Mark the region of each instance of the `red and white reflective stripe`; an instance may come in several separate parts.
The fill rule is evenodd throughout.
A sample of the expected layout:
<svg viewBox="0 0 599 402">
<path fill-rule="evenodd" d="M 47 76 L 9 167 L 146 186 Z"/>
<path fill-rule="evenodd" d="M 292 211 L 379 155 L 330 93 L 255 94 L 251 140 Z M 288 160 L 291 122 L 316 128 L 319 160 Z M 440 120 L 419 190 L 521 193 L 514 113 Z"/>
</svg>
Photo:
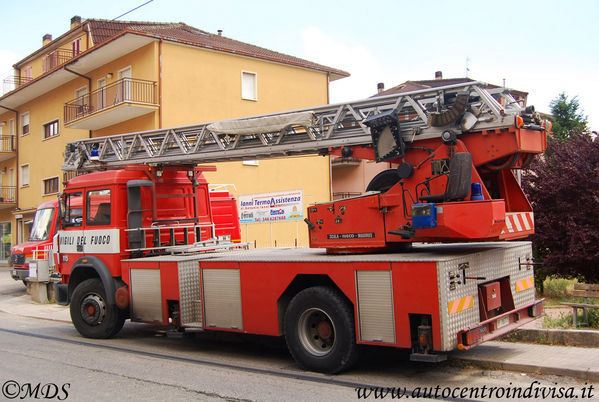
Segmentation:
<svg viewBox="0 0 599 402">
<path fill-rule="evenodd" d="M 506 227 L 501 233 L 513 233 L 525 231 L 530 231 L 534 229 L 534 212 L 519 212 L 517 213 L 506 213 L 506 221 L 505 219 Z"/>
<path fill-rule="evenodd" d="M 517 281 L 515 285 L 516 292 L 520 292 L 534 287 L 534 277 L 530 277 Z"/>
<path fill-rule="evenodd" d="M 473 295 L 468 295 L 468 296 L 448 302 L 448 309 L 449 315 L 451 315 L 473 307 Z"/>
</svg>

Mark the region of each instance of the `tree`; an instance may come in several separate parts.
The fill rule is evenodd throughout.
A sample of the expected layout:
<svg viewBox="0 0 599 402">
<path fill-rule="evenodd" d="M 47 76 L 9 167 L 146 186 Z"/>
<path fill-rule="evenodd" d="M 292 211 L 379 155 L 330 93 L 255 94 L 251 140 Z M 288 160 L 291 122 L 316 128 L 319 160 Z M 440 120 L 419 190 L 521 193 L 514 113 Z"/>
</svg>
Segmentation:
<svg viewBox="0 0 599 402">
<path fill-rule="evenodd" d="M 565 93 L 560 93 L 557 98 L 553 99 L 550 103 L 550 109 L 553 116 L 552 121 L 553 126 L 552 131 L 553 135 L 558 141 L 563 142 L 571 138 L 572 134 L 577 133 L 588 133 L 588 126 L 587 117 L 579 109 L 580 105 L 576 96 L 569 100 Z"/>
<path fill-rule="evenodd" d="M 535 233 L 533 240 L 537 256 L 543 263 L 541 272 L 546 275 L 557 274 L 568 276 L 583 276 L 587 281 L 599 282 L 599 139 L 584 133 L 575 133 L 568 136 L 569 140 L 565 142 L 554 140 L 549 142 L 548 151 L 544 156 L 535 160 L 523 178 L 523 187 L 529 198 L 535 212 Z"/>
</svg>

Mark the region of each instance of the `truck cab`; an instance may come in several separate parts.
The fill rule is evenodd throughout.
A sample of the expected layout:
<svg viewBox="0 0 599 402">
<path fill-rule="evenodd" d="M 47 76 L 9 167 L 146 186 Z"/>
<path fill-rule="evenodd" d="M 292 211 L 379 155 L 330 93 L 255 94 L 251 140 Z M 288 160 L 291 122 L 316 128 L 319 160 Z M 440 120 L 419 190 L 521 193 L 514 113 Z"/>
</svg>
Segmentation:
<svg viewBox="0 0 599 402">
<path fill-rule="evenodd" d="M 68 182 L 59 202 L 59 231 L 55 238 L 54 251 L 58 251 L 57 266 L 62 282 L 57 288 L 57 301 L 61 304 L 71 303 L 71 315 L 76 328 L 86 336 L 94 338 L 106 338 L 118 332 L 129 315 L 127 290 L 131 283 L 131 278 L 122 268 L 122 260 L 172 253 L 216 237 L 216 229 L 213 220 L 208 184 L 201 171 L 215 170 L 215 166 L 191 167 L 187 166 L 158 169 L 146 166 L 129 166 L 124 169 L 96 172 L 73 178 Z M 80 199 L 82 204 L 81 214 L 77 214 L 73 207 Z M 228 199 L 223 194 L 220 198 Z"/>
<path fill-rule="evenodd" d="M 11 263 L 10 274 L 13 279 L 23 281 L 29 276 L 29 263 L 34 257 L 34 253 L 38 251 L 41 252 L 52 247 L 52 240 L 58 227 L 58 200 L 53 200 L 40 204 L 36 211 L 28 241 L 13 246 L 11 250 Z M 81 214 L 81 203 L 74 202 L 73 205 L 74 210 L 72 215 Z"/>
</svg>

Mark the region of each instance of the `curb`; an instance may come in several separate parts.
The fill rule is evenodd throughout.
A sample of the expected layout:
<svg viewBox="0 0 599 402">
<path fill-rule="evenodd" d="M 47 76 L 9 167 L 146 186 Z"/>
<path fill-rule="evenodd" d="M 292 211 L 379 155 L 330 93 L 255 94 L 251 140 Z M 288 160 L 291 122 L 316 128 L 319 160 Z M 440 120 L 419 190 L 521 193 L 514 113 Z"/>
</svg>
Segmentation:
<svg viewBox="0 0 599 402">
<path fill-rule="evenodd" d="M 595 372 L 587 370 L 580 370 L 556 367 L 547 367 L 531 364 L 514 363 L 494 361 L 487 361 L 454 356 L 449 355 L 449 358 L 453 361 L 465 363 L 484 369 L 502 369 L 502 370 L 545 375 L 551 375 L 566 376 L 574 378 L 596 382 L 599 382 L 599 372 Z"/>
<path fill-rule="evenodd" d="M 12 315 L 29 318 L 35 319 L 39 319 L 47 321 L 66 323 L 68 324 L 72 324 L 71 320 L 67 320 L 45 316 L 37 315 L 22 313 L 18 313 L 0 308 L 0 312 L 1 312 Z"/>
<path fill-rule="evenodd" d="M 581 330 L 573 329 L 569 330 L 551 329 L 532 329 L 522 328 L 503 336 L 498 340 L 509 342 L 517 342 L 541 344 L 571 346 L 578 347 L 599 348 L 599 330 Z"/>
</svg>

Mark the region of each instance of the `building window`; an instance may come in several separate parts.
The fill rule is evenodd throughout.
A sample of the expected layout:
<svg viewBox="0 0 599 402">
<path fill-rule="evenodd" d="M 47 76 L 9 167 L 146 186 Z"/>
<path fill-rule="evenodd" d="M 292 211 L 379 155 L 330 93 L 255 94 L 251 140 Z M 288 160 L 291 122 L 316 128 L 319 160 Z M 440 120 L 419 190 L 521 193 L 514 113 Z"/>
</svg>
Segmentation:
<svg viewBox="0 0 599 402">
<path fill-rule="evenodd" d="M 21 129 L 22 127 L 21 134 L 22 136 L 29 134 L 30 128 L 30 118 L 29 113 L 24 113 L 22 116 L 22 124 Z"/>
<path fill-rule="evenodd" d="M 23 70 L 23 78 L 26 82 L 27 81 L 31 80 L 32 76 L 32 66 L 25 66 Z"/>
<path fill-rule="evenodd" d="M 72 45 L 73 57 L 77 56 L 80 52 L 80 46 L 81 40 L 82 39 L 78 38 L 74 40 L 73 39 Z"/>
<path fill-rule="evenodd" d="M 46 139 L 56 136 L 59 134 L 59 122 L 60 121 L 56 120 L 49 123 L 45 124 L 44 123 L 44 127 L 43 138 Z"/>
<path fill-rule="evenodd" d="M 251 100 L 257 100 L 257 74 L 252 72 L 242 71 L 242 99 Z"/>
<path fill-rule="evenodd" d="M 8 134 L 12 136 L 13 135 L 15 134 L 15 119 L 10 119 L 9 122 L 9 132 Z"/>
<path fill-rule="evenodd" d="M 30 168 L 29 164 L 25 164 L 20 166 L 20 186 L 23 187 L 29 186 L 29 182 L 30 178 L 29 177 L 29 173 Z"/>
<path fill-rule="evenodd" d="M 58 193 L 59 189 L 59 178 L 57 177 L 51 177 L 53 178 L 43 179 L 43 195 L 55 194 Z"/>
</svg>

